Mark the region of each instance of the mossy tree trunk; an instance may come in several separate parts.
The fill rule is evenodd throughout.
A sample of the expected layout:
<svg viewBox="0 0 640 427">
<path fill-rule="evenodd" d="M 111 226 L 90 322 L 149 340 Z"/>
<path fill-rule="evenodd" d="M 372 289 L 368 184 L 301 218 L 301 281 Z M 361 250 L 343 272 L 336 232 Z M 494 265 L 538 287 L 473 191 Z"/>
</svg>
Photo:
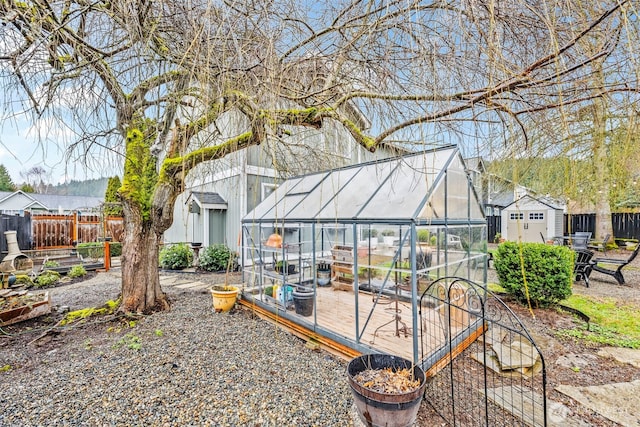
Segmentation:
<svg viewBox="0 0 640 427">
<path fill-rule="evenodd" d="M 122 301 L 121 310 L 130 313 L 147 313 L 169 309 L 169 304 L 166 295 L 161 289 L 158 270 L 158 261 L 160 237 L 153 228 L 151 222 L 143 220 L 136 207 L 125 201 L 123 201 L 125 222 L 121 261 L 122 265 Z"/>
</svg>

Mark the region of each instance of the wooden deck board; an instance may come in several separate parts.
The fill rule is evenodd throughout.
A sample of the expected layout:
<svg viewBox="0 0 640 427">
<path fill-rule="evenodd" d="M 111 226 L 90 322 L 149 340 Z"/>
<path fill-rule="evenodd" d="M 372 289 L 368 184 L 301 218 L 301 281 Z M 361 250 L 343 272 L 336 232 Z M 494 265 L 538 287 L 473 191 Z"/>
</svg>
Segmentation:
<svg viewBox="0 0 640 427">
<path fill-rule="evenodd" d="M 411 304 L 405 301 L 397 301 L 400 319 L 407 327 L 406 336 L 399 321 L 397 326 L 394 319 L 396 303 L 388 298 L 382 298 L 374 308 L 374 296 L 370 293 L 361 291 L 358 295 L 359 314 L 358 319 L 361 332 L 371 312 L 371 317 L 359 341 L 379 351 L 413 360 L 413 320 Z M 331 332 L 355 341 L 357 336 L 356 328 L 355 299 L 355 293 L 348 291 L 335 290 L 330 287 L 317 287 L 314 315 L 306 317 L 297 315 L 293 309 L 287 312 L 307 323 L 314 324 L 314 316 L 318 326 Z M 443 327 L 443 320 L 441 311 L 434 309 L 423 308 L 422 316 L 425 339 L 421 340 L 418 335 L 418 346 L 424 345 L 425 356 L 447 345 Z M 417 356 L 421 357 L 422 353 L 419 348 Z M 462 330 L 454 328 L 454 334 Z M 422 331 L 418 323 L 418 334 Z"/>
</svg>

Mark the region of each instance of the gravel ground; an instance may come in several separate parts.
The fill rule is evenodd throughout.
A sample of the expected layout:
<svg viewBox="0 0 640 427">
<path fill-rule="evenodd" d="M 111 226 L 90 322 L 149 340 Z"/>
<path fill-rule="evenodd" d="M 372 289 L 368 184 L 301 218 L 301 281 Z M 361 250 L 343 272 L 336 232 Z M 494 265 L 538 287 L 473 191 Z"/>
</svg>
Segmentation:
<svg viewBox="0 0 640 427">
<path fill-rule="evenodd" d="M 124 322 L 95 323 L 62 331 L 27 345 L 56 319 L 31 321 L 4 328 L 3 332 L 17 335 L 0 337 L 0 367 L 5 366 L 6 372 L 0 372 L 0 426 L 351 426 L 351 396 L 345 376 L 345 363 L 323 352 L 315 352 L 306 348 L 303 341 L 253 316 L 246 310 L 236 310 L 229 314 L 214 314 L 209 293 L 165 287 L 172 301 L 172 311 L 143 318 L 133 327 Z M 98 304 L 117 295 L 120 280 L 115 274 L 101 273 L 92 280 L 50 290 L 54 304 L 69 305 L 72 310 Z"/>
<path fill-rule="evenodd" d="M 315 352 L 305 347 L 303 341 L 255 317 L 247 309 L 235 310 L 228 314 L 215 314 L 211 308 L 211 299 L 207 292 L 164 286 L 172 302 L 172 311 L 141 318 L 134 326 L 122 320 L 104 319 L 65 329 L 57 328 L 46 334 L 62 316 L 59 312 L 0 329 L 0 426 L 354 426 L 353 400 L 346 379 L 346 363 L 323 352 Z M 546 335 L 548 379 L 551 391 L 557 383 L 598 384 L 640 375 L 638 371 L 619 366 L 610 360 L 603 360 L 578 374 L 554 364 L 558 357 L 568 353 L 596 352 L 579 343 L 559 341 L 553 335 L 554 322 L 571 322 L 555 312 L 530 318 L 524 310 L 519 310 L 522 319 L 532 331 Z M 117 269 L 86 281 L 50 289 L 54 306 L 68 306 L 72 310 L 99 305 L 119 294 L 120 279 Z M 576 283 L 574 292 L 600 297 L 610 297 L 640 306 L 640 261 L 636 261 L 625 270 L 626 286 L 618 286 L 611 277 L 594 272 L 590 289 Z M 418 426 L 445 425 L 424 400 L 418 416 Z M 573 404 L 575 415 L 591 425 L 616 425 Z M 178 277 L 215 283 L 222 280 L 215 275 L 197 276 L 183 274 Z M 550 398 L 570 404 L 569 400 L 554 392 Z M 629 255 L 620 251 L 611 255 L 622 257 Z"/>
</svg>

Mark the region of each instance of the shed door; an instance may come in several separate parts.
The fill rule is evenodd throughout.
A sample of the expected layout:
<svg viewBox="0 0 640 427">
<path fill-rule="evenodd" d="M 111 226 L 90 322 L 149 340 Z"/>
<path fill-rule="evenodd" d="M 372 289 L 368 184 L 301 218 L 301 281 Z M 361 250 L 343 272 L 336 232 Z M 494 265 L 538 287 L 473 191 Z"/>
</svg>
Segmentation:
<svg viewBox="0 0 640 427">
<path fill-rule="evenodd" d="M 226 224 L 226 210 L 216 209 L 210 209 L 209 212 L 209 245 L 218 244 L 225 244 Z"/>
<path fill-rule="evenodd" d="M 547 232 L 546 211 L 522 211 L 520 212 L 510 212 L 509 214 L 507 227 L 509 240 L 516 241 L 520 235 L 523 242 L 533 242 L 542 243 L 541 232 L 543 237 L 548 240 Z"/>
<path fill-rule="evenodd" d="M 536 242 L 543 243 L 541 235 L 543 236 L 545 240 L 550 239 L 547 235 L 547 228 L 546 211 L 529 211 L 525 213 L 524 229 L 523 236 L 526 236 L 525 241 L 530 242 Z"/>
</svg>

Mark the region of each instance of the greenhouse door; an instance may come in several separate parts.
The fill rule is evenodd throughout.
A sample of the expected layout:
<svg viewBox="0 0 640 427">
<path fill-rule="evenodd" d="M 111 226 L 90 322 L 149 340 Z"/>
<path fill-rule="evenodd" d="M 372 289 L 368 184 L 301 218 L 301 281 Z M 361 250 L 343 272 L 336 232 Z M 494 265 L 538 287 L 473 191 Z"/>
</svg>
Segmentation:
<svg viewBox="0 0 640 427">
<path fill-rule="evenodd" d="M 225 244 L 226 224 L 226 210 L 218 209 L 210 209 L 209 212 L 209 245 L 218 244 Z"/>
</svg>

